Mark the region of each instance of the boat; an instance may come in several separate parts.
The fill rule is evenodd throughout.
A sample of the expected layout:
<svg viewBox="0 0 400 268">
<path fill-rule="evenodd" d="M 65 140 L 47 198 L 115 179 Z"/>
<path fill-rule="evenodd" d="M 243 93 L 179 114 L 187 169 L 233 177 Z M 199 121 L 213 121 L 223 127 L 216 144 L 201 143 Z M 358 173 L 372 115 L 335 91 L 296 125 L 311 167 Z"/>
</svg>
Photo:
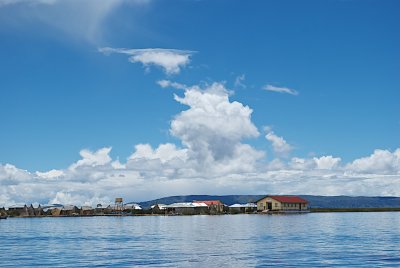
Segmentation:
<svg viewBox="0 0 400 268">
<path fill-rule="evenodd" d="M 9 217 L 7 216 L 0 215 L 0 219 L 7 219 Z"/>
</svg>

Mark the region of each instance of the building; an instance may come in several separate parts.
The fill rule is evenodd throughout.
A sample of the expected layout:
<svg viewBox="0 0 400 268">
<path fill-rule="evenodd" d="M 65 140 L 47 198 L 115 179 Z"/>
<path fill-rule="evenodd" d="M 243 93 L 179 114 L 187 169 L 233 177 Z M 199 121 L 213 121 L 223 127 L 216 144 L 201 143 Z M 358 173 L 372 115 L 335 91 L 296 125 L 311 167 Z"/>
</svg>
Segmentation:
<svg viewBox="0 0 400 268">
<path fill-rule="evenodd" d="M 111 214 L 122 213 L 121 207 L 114 204 L 109 204 L 108 206 L 103 209 L 105 210 L 103 210 L 105 214 Z"/>
<path fill-rule="evenodd" d="M 97 204 L 95 210 L 95 214 L 98 215 L 103 215 L 106 209 L 107 208 L 102 206 L 104 205 L 100 204 Z"/>
<path fill-rule="evenodd" d="M 95 213 L 95 209 L 90 206 L 81 206 L 80 213 L 80 215 L 88 216 L 89 215 L 94 215 Z"/>
<path fill-rule="evenodd" d="M 304 199 L 297 196 L 279 196 L 267 195 L 257 201 L 257 211 L 308 211 L 308 201 Z"/>
<path fill-rule="evenodd" d="M 61 210 L 59 215 L 64 216 L 76 216 L 80 214 L 80 211 L 76 206 L 72 205 L 64 205 Z"/>
<path fill-rule="evenodd" d="M 187 202 L 183 203 L 175 203 L 168 205 L 165 206 L 166 215 L 167 214 L 171 214 L 188 215 L 203 214 L 207 214 L 209 213 L 208 206 L 204 203 L 194 203 Z"/>
<path fill-rule="evenodd" d="M 62 206 L 61 208 L 59 207 L 53 207 L 48 210 L 49 211 L 51 216 L 60 216 L 61 214 Z"/>
<path fill-rule="evenodd" d="M 0 208 L 0 216 L 4 216 L 8 214 L 7 213 L 5 207 L 1 207 L 3 208 Z"/>
<path fill-rule="evenodd" d="M 229 206 L 229 213 L 235 214 L 240 213 L 249 213 L 256 212 L 257 210 L 257 205 L 253 203 L 248 203 L 246 204 L 236 204 Z"/>
<path fill-rule="evenodd" d="M 37 208 L 33 207 L 34 215 L 35 216 L 43 216 L 44 214 L 44 212 L 42 206 L 39 204 Z"/>
<path fill-rule="evenodd" d="M 31 204 L 30 206 L 19 204 L 21 205 L 17 205 L 11 206 L 8 208 L 8 212 L 7 214 L 11 216 L 22 217 L 29 217 L 38 216 L 42 215 L 42 210 L 40 206 L 40 204 L 38 208 L 33 208 L 35 207 Z"/>
<path fill-rule="evenodd" d="M 117 210 L 117 206 L 114 204 L 97 204 L 95 210 L 95 214 L 98 215 L 116 214 Z M 121 213 L 121 211 L 118 206 L 118 213 Z"/>
<path fill-rule="evenodd" d="M 153 214 L 165 214 L 166 208 L 167 205 L 163 204 L 156 204 L 151 206 L 151 210 Z"/>
<path fill-rule="evenodd" d="M 104 213 L 107 214 L 124 214 L 124 205 L 122 204 L 111 204 L 109 205 L 104 209 Z"/>
<path fill-rule="evenodd" d="M 61 212 L 61 210 L 63 206 L 60 204 L 49 204 L 41 206 L 42 212 L 43 210 L 43 215 L 52 216 L 59 216 Z"/>
<path fill-rule="evenodd" d="M 127 213 L 131 213 L 132 214 L 139 211 L 142 211 L 142 207 L 138 204 L 134 203 L 131 203 L 123 205 L 123 211 Z"/>
<path fill-rule="evenodd" d="M 119 197 L 118 197 L 116 198 L 115 199 L 115 205 L 113 209 L 116 213 L 122 213 L 123 209 L 124 211 L 123 205 L 124 207 L 123 202 L 123 198 Z"/>
<path fill-rule="evenodd" d="M 201 201 L 193 201 L 193 203 L 199 203 L 206 204 L 209 210 L 209 213 L 212 214 L 218 214 L 223 213 L 224 209 L 224 205 L 221 201 L 217 200 L 205 200 Z"/>
<path fill-rule="evenodd" d="M 10 216 L 24 217 L 28 217 L 29 215 L 29 211 L 27 206 L 26 205 L 26 204 L 23 205 L 21 204 L 17 205 L 10 206 L 8 209 L 8 213 L 6 213 Z"/>
</svg>

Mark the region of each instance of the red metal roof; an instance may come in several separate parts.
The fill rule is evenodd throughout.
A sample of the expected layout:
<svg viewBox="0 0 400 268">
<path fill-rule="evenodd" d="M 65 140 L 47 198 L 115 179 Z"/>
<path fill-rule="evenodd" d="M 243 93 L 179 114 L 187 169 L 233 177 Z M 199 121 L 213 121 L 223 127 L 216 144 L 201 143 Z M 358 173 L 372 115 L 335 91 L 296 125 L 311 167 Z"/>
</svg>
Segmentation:
<svg viewBox="0 0 400 268">
<path fill-rule="evenodd" d="M 266 196 L 282 203 L 308 203 L 308 201 L 297 196 Z"/>
<path fill-rule="evenodd" d="M 213 205 L 223 205 L 223 203 L 221 201 L 217 200 L 208 200 L 200 201 L 196 200 L 198 201 L 193 201 L 193 203 L 204 203 L 208 206 Z"/>
</svg>

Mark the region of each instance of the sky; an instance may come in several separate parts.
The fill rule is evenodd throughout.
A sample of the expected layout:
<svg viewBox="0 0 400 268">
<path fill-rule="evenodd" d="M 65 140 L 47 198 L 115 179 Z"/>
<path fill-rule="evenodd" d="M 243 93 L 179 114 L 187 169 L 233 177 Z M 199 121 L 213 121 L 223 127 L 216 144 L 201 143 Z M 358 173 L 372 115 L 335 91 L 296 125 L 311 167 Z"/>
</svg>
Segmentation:
<svg viewBox="0 0 400 268">
<path fill-rule="evenodd" d="M 29 203 L 42 204 L 55 203 L 83 205 L 112 202 L 118 195 L 129 201 L 143 201 L 170 195 L 207 194 L 306 194 L 327 195 L 400 196 L 400 67 L 399 2 L 387 0 L 268 1 L 124 0 L 93 1 L 89 0 L 0 0 L 0 206 Z"/>
</svg>

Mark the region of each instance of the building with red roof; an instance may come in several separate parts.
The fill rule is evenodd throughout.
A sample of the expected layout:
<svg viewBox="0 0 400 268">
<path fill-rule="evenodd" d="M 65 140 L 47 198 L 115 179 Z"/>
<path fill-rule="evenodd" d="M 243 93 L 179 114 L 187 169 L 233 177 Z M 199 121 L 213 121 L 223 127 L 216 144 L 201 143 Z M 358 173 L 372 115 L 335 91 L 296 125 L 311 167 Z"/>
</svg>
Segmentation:
<svg viewBox="0 0 400 268">
<path fill-rule="evenodd" d="M 285 196 L 271 195 L 267 195 L 257 201 L 257 210 L 260 211 L 308 211 L 308 201 L 300 197 L 296 196 Z"/>
<path fill-rule="evenodd" d="M 209 210 L 209 213 L 212 214 L 216 214 L 223 213 L 224 209 L 224 204 L 219 200 L 202 200 L 200 201 L 193 201 L 193 203 L 203 203 L 207 205 Z"/>
</svg>

